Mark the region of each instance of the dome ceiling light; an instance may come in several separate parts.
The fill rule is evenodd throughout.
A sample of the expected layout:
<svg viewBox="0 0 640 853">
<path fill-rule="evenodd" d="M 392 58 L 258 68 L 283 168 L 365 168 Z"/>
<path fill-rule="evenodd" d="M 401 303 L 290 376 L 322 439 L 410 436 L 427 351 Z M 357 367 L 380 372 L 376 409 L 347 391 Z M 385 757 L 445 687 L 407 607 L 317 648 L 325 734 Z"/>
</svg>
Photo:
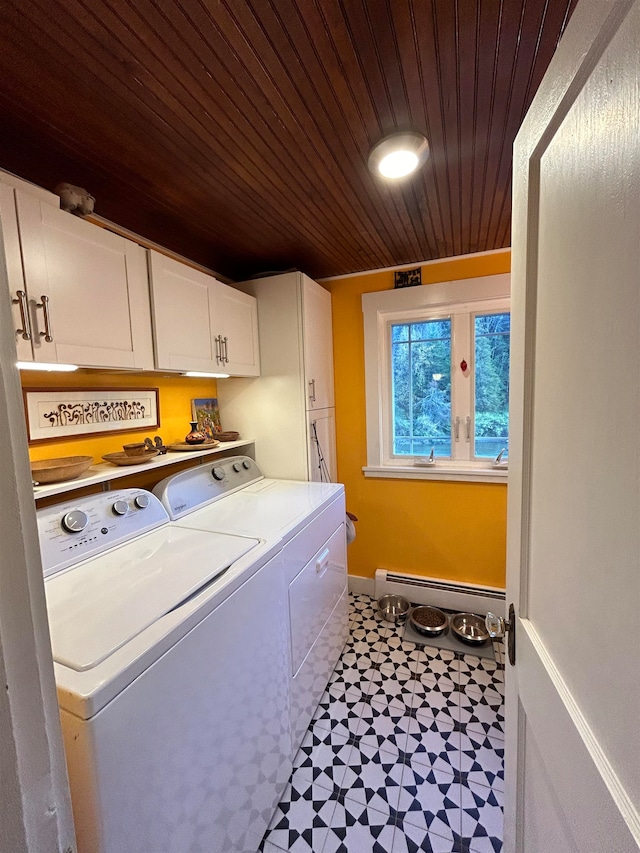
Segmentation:
<svg viewBox="0 0 640 853">
<path fill-rule="evenodd" d="M 425 136 L 416 132 L 399 132 L 385 137 L 376 144 L 371 151 L 368 160 L 368 165 L 371 172 L 378 177 L 394 180 L 406 177 L 426 162 L 429 154 L 429 144 Z"/>
</svg>

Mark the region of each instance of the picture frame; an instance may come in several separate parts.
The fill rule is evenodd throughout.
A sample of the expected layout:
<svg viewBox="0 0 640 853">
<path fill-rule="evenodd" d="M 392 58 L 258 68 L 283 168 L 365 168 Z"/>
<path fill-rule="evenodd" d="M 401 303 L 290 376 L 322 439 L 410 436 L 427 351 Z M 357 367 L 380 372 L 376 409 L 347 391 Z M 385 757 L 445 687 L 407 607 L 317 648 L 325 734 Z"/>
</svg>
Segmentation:
<svg viewBox="0 0 640 853">
<path fill-rule="evenodd" d="M 160 426 L 158 388 L 56 388 L 24 388 L 23 395 L 29 445 L 52 440 L 95 436 L 113 432 L 154 431 Z"/>
<path fill-rule="evenodd" d="M 422 284 L 421 277 L 421 267 L 405 270 L 398 270 L 394 272 L 394 288 L 401 288 L 413 286 L 417 286 Z"/>
<path fill-rule="evenodd" d="M 192 421 L 197 422 L 198 429 L 206 434 L 208 439 L 215 439 L 217 433 L 221 433 L 222 429 L 217 398 L 197 398 L 191 400 L 192 414 Z"/>
</svg>

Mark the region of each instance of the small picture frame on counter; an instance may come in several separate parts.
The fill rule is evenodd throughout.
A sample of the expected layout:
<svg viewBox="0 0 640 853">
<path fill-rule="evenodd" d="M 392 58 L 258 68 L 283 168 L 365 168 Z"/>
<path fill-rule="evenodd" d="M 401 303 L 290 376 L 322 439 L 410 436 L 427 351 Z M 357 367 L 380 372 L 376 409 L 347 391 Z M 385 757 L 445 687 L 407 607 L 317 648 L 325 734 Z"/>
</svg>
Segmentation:
<svg viewBox="0 0 640 853">
<path fill-rule="evenodd" d="M 198 431 L 204 432 L 208 440 L 216 439 L 222 431 L 218 402 L 217 398 L 199 398 L 191 400 L 192 414 L 192 421 L 196 422 Z"/>
</svg>

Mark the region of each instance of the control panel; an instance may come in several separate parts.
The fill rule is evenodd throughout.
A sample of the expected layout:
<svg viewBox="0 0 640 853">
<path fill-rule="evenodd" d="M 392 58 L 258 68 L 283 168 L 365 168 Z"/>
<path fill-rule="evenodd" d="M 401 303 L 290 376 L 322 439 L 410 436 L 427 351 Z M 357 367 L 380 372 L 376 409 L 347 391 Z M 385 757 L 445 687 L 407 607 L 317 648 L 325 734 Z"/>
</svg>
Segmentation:
<svg viewBox="0 0 640 853">
<path fill-rule="evenodd" d="M 154 489 L 154 494 L 162 501 L 173 521 L 197 509 L 264 478 L 261 470 L 254 460 L 245 456 L 236 456 L 216 460 L 214 464 L 204 464 L 176 474 L 161 481 Z"/>
<path fill-rule="evenodd" d="M 99 554 L 168 522 L 168 515 L 158 498 L 149 492 L 139 489 L 123 489 L 85 497 L 73 502 L 47 507 L 37 511 L 38 528 L 43 567 L 45 576 L 55 573 L 87 558 Z"/>
</svg>

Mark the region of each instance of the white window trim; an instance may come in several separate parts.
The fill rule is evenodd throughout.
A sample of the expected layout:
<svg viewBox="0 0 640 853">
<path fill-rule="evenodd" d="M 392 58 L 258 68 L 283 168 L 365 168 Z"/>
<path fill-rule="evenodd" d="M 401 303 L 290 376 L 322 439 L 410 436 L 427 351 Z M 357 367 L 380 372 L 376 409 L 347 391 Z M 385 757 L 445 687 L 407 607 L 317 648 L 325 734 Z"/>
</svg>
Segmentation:
<svg viewBox="0 0 640 853">
<path fill-rule="evenodd" d="M 363 294 L 366 407 L 367 439 L 367 465 L 362 469 L 366 477 L 449 480 L 458 480 L 474 482 L 505 482 L 507 478 L 507 466 L 494 468 L 492 460 L 472 460 L 455 458 L 456 449 L 452 449 L 454 457 L 444 460 L 438 459 L 434 465 L 425 467 L 423 457 L 396 458 L 389 454 L 391 431 L 389 329 L 390 322 L 403 320 L 409 312 L 414 316 L 422 312 L 455 318 L 457 314 L 482 313 L 509 310 L 510 274 L 502 274 L 477 278 Z M 452 382 L 461 386 L 473 380 L 473 353 L 469 351 L 471 343 L 471 329 L 464 323 L 452 323 L 452 335 L 456 336 L 455 345 L 461 344 L 469 353 L 467 360 L 471 369 L 468 376 L 463 376 L 460 370 L 454 368 Z M 472 411 L 460 416 L 473 418 Z M 466 423 L 463 419 L 460 430 L 466 430 Z M 471 395 L 464 391 L 462 395 L 471 400 Z"/>
</svg>

